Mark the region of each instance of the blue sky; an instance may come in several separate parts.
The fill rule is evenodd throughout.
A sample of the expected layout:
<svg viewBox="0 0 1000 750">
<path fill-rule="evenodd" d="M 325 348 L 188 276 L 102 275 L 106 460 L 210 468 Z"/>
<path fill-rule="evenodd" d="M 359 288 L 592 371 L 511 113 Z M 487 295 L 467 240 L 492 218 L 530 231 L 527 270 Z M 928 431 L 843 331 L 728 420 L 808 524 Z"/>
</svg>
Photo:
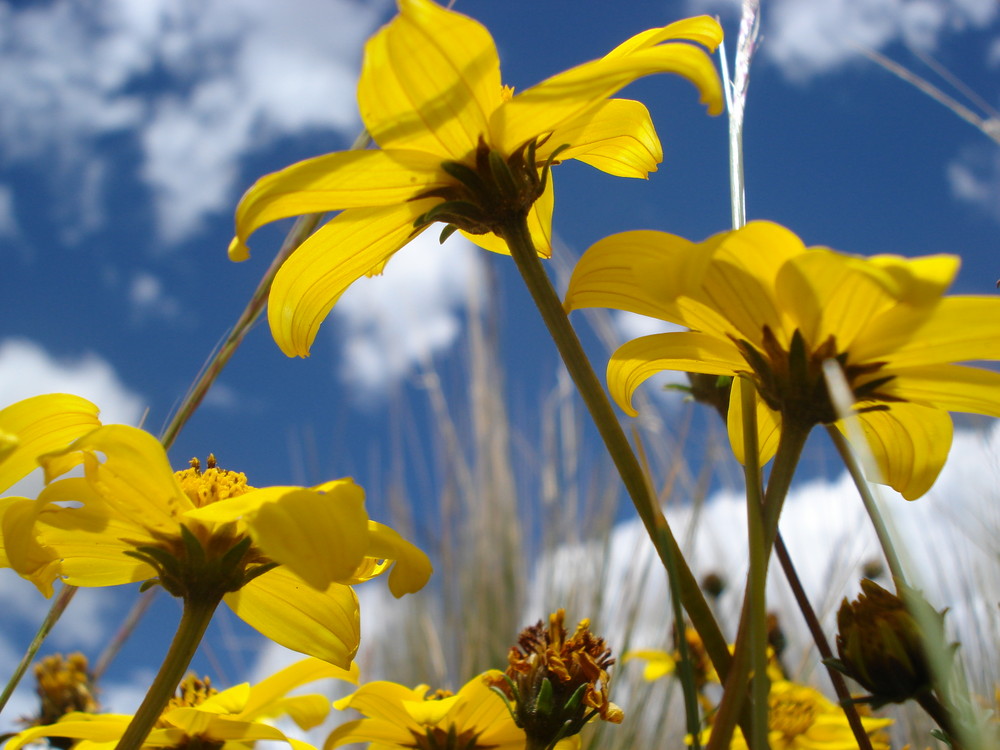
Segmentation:
<svg viewBox="0 0 1000 750">
<path fill-rule="evenodd" d="M 254 178 L 301 158 L 346 147 L 361 128 L 353 97 L 363 41 L 394 12 L 391 2 L 338 0 L 94 0 L 84 3 L 6 1 L 0 5 L 0 393 L 4 404 L 38 392 L 70 389 L 101 404 L 106 421 L 140 422 L 156 432 L 247 300 L 287 227 L 256 234 L 251 261 L 235 266 L 225 258 L 235 202 Z M 995 142 L 861 55 L 858 45 L 878 50 L 931 77 L 917 53 L 929 54 L 995 107 L 1000 76 L 1000 7 L 992 0 L 764 0 L 761 50 L 752 70 L 745 136 L 748 216 L 783 222 L 810 243 L 858 253 L 960 253 L 964 263 L 955 291 L 994 295 L 1000 272 L 1000 150 Z M 350 474 L 369 490 L 374 515 L 386 510 L 393 450 L 404 443 L 410 466 L 424 462 L 430 487 L 440 480 L 440 451 L 423 431 L 428 410 L 424 373 L 440 371 L 447 392 L 461 404 L 459 352 L 469 300 L 499 309 L 505 392 L 529 439 L 541 430 L 531 419 L 555 384 L 558 365 L 510 263 L 454 241 L 440 249 L 430 231 L 391 261 L 383 277 L 360 282 L 342 299 L 319 335 L 310 360 L 287 360 L 262 326 L 257 326 L 171 452 L 176 465 L 214 450 L 224 465 L 246 471 L 255 485 L 315 482 Z M 648 103 L 665 148 L 665 162 L 649 181 L 628 181 L 570 163 L 555 169 L 558 264 L 565 268 L 591 243 L 614 231 L 661 228 L 696 240 L 729 227 L 725 121 L 708 117 L 686 81 L 659 77 L 639 82 L 624 93 Z M 506 83 L 522 89 L 566 67 L 599 56 L 635 32 L 696 13 L 721 14 L 730 38 L 735 38 L 734 3 L 724 0 L 625 3 L 553 2 L 461 0 L 456 8 L 485 22 L 497 39 Z M 85 592 L 94 625 L 64 638 L 93 649 L 106 637 L 123 600 L 109 592 Z M 23 634 L 38 610 L 21 582 L 5 577 L 0 583 L 17 604 L 3 632 Z M 650 329 L 649 322 L 614 318 L 619 341 Z M 19 645 L 2 644 L 0 666 L 8 664 Z M 658 403 L 668 416 L 681 408 L 675 400 Z M 584 333 L 597 358 L 604 356 L 593 334 Z"/>
</svg>

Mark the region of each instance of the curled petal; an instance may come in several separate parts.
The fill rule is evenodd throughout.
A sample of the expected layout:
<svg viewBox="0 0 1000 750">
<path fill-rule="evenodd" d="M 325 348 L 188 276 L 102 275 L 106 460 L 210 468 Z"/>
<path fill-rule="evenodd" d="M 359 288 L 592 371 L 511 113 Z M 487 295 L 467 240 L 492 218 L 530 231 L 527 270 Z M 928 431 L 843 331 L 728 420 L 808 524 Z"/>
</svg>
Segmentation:
<svg viewBox="0 0 1000 750">
<path fill-rule="evenodd" d="M 631 416 L 639 415 L 630 402 L 633 394 L 640 384 L 653 375 L 664 370 L 721 375 L 733 375 L 748 368 L 734 345 L 709 335 L 692 332 L 672 332 L 641 337 L 626 343 L 613 354 L 609 362 L 607 377 L 609 392 L 621 409 Z"/>
<path fill-rule="evenodd" d="M 308 729 L 325 719 L 326 711 L 321 716 L 291 709 L 286 703 L 288 693 L 301 686 L 318 680 L 333 679 L 343 680 L 352 684 L 357 684 L 359 680 L 359 668 L 353 661 L 349 669 L 344 669 L 314 657 L 310 657 L 296 662 L 251 686 L 249 698 L 239 715 L 245 719 L 254 719 L 260 717 L 271 717 L 287 712 L 301 728 Z M 324 701 L 327 712 L 330 706 L 329 701 Z M 320 721 L 312 722 L 317 716 Z"/>
<path fill-rule="evenodd" d="M 9 497 L 0 499 L 0 527 L 2 534 L 3 544 L 0 548 L 0 567 L 8 567 L 14 569 L 18 574 L 34 583 L 44 596 L 51 597 L 53 593 L 53 584 L 59 573 L 59 559 L 52 550 L 38 542 L 34 525 L 37 515 L 38 502 L 26 498 Z"/>
<path fill-rule="evenodd" d="M 723 31 L 717 20 L 709 16 L 703 15 L 674 22 L 664 27 L 651 29 L 636 35 L 619 45 L 605 56 L 607 58 L 625 56 L 639 49 L 644 49 L 668 41 L 689 41 L 699 43 L 713 52 L 723 40 Z"/>
<path fill-rule="evenodd" d="M 645 76 L 658 73 L 676 73 L 688 79 L 699 89 L 702 103 L 707 105 L 711 114 L 720 114 L 723 104 L 721 84 L 713 62 L 704 50 L 688 44 L 667 44 L 639 49 L 626 54 L 611 56 L 580 65 L 558 74 L 522 92 L 500 106 L 492 117 L 491 130 L 503 150 L 511 152 L 529 140 L 553 131 L 581 116 L 630 83 Z"/>
<path fill-rule="evenodd" d="M 382 148 L 413 148 L 456 160 L 465 159 L 476 147 L 480 134 L 486 134 L 490 113 L 500 104 L 501 84 L 498 55 L 492 37 L 483 25 L 461 14 L 446 9 L 431 0 L 399 0 L 400 14 L 368 41 L 358 91 L 358 100 L 362 118 L 374 141 Z"/>
<path fill-rule="evenodd" d="M 268 316 L 273 338 L 287 356 L 307 356 L 320 325 L 341 295 L 350 285 L 365 275 L 382 267 L 389 258 L 412 238 L 414 221 L 436 203 L 438 199 L 426 199 L 389 207 L 359 208 L 346 210 L 327 223 L 305 241 L 279 269 L 271 289 L 268 305 Z"/>
<path fill-rule="evenodd" d="M 236 210 L 236 236 L 230 245 L 229 254 L 231 260 L 240 261 L 250 257 L 245 243 L 252 233 L 267 223 L 293 216 L 354 208 L 398 205 L 429 189 L 447 184 L 447 176 L 440 168 L 441 158 L 430 154 L 413 151 L 354 150 L 333 153 L 299 162 L 259 179 L 242 197 Z"/>
<path fill-rule="evenodd" d="M 368 546 L 365 558 L 355 571 L 352 578 L 344 583 L 359 583 L 379 575 L 391 568 L 388 584 L 391 592 L 396 598 L 418 591 L 427 583 L 433 570 L 428 556 L 392 529 L 380 523 L 368 521 Z"/>
<path fill-rule="evenodd" d="M 913 403 L 896 403 L 886 410 L 863 412 L 858 417 L 871 455 L 876 462 L 877 472 L 872 475 L 875 480 L 889 485 L 909 500 L 917 499 L 931 488 L 945 463 L 952 442 L 953 428 L 951 417 L 946 411 Z M 845 425 L 839 420 L 836 427 L 844 433 Z M 862 451 L 861 456 L 868 457 L 868 451 Z"/>
<path fill-rule="evenodd" d="M 549 139 L 538 151 L 538 157 L 544 159 L 556 148 L 564 144 L 571 146 L 559 153 L 558 160 L 576 159 L 612 175 L 645 179 L 650 172 L 655 172 L 664 155 L 646 106 L 639 102 L 623 99 L 610 99 L 579 119 L 570 121 L 555 131 Z"/>
<path fill-rule="evenodd" d="M 15 443 L 10 443 L 4 459 L 0 463 L 0 491 L 6 489 L 38 467 L 38 456 L 63 447 L 101 424 L 98 418 L 99 409 L 91 402 L 78 396 L 66 394 L 48 394 L 25 399 L 0 410 L 0 431 L 15 439 Z"/>
<path fill-rule="evenodd" d="M 225 601 L 239 617 L 267 637 L 289 649 L 314 656 L 344 669 L 349 669 L 360 640 L 360 614 L 356 596 L 351 587 L 336 583 L 332 584 L 324 591 L 317 591 L 289 570 L 278 567 L 254 579 L 238 591 L 227 595 Z"/>
</svg>

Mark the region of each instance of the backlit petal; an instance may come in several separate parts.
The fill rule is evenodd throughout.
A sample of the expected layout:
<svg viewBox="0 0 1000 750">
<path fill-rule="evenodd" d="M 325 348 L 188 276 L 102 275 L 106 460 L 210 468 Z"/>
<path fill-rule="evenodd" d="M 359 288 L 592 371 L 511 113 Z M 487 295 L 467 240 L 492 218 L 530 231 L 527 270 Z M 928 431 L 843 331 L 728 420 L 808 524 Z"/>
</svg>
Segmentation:
<svg viewBox="0 0 1000 750">
<path fill-rule="evenodd" d="M 360 719 L 343 723 L 334 729 L 328 736 L 322 750 L 329 750 L 351 743 L 372 743 L 370 747 L 386 750 L 393 748 L 406 747 L 408 743 L 413 743 L 413 734 L 402 725 L 376 719 Z"/>
<path fill-rule="evenodd" d="M 464 15 L 446 9 L 431 0 L 399 0 L 400 14 L 367 42 L 358 92 L 358 98 L 362 119 L 375 142 L 382 148 L 409 148 L 421 150 L 456 160 L 464 159 L 476 146 L 480 135 L 488 132 L 489 116 L 500 103 L 501 85 L 498 55 L 492 38 L 485 27 Z"/>
<path fill-rule="evenodd" d="M 632 394 L 640 384 L 653 375 L 663 370 L 671 370 L 720 375 L 733 375 L 748 368 L 735 346 L 714 336 L 692 332 L 672 332 L 641 337 L 626 343 L 615 352 L 609 361 L 607 379 L 609 392 L 621 409 L 631 416 L 637 416 L 638 412 L 631 405 Z"/>
<path fill-rule="evenodd" d="M 942 298 L 934 307 L 917 307 L 909 305 L 896 305 L 877 318 L 865 331 L 851 351 L 852 361 L 885 361 L 893 368 L 979 360 L 1000 360 L 1000 299 L 991 297 L 955 296 Z"/>
<path fill-rule="evenodd" d="M 83 457 L 86 476 L 91 483 L 100 487 L 103 500 L 121 516 L 141 520 L 143 527 L 169 533 L 177 533 L 177 517 L 194 506 L 176 481 L 165 451 L 160 443 L 153 435 L 137 428 L 124 425 L 107 425 L 91 431 L 68 448 L 51 455 L 57 458 L 68 453 L 79 453 Z M 41 460 L 49 480 L 52 463 L 47 456 Z M 102 461 L 97 458 L 98 453 L 106 458 Z"/>
<path fill-rule="evenodd" d="M 4 490 L 38 467 L 38 456 L 62 447 L 100 425 L 98 407 L 84 398 L 67 394 L 48 394 L 22 400 L 0 410 L 0 432 L 14 436 L 17 440 L 16 447 L 8 453 L 0 464 L 0 491 Z"/>
<path fill-rule="evenodd" d="M 288 693 L 301 686 L 318 680 L 337 679 L 357 684 L 359 679 L 359 670 L 357 664 L 352 662 L 350 669 L 345 669 L 316 658 L 310 657 L 296 662 L 251 686 L 249 699 L 240 714 L 242 718 L 272 717 L 280 713 L 274 707 L 280 704 Z M 306 727 L 296 719 L 300 727 Z"/>
<path fill-rule="evenodd" d="M 699 43 L 714 52 L 723 39 L 723 31 L 717 20 L 709 16 L 703 15 L 674 22 L 664 27 L 647 30 L 630 38 L 608 53 L 607 58 L 627 55 L 637 50 L 647 48 L 668 41 L 690 41 Z"/>
<path fill-rule="evenodd" d="M 413 593 L 424 587 L 433 571 L 429 558 L 423 552 L 392 529 L 380 523 L 368 521 L 368 547 L 366 553 L 366 559 L 354 573 L 353 580 L 344 582 L 361 582 L 381 573 L 391 566 L 388 583 L 391 593 L 397 598 L 409 593 Z"/>
<path fill-rule="evenodd" d="M 428 689 L 425 685 L 414 689 L 390 681 L 374 681 L 366 683 L 353 693 L 335 702 L 334 706 L 339 710 L 350 708 L 357 710 L 367 716 L 402 725 L 410 723 L 410 715 L 403 707 L 404 702 L 423 701 Z"/>
<path fill-rule="evenodd" d="M 230 260 L 241 261 L 250 256 L 245 242 L 256 229 L 270 222 L 293 216 L 362 207 L 391 206 L 405 202 L 427 189 L 447 184 L 448 177 L 440 168 L 441 158 L 421 152 L 411 151 L 354 150 L 332 153 L 300 162 L 260 178 L 242 197 L 236 210 L 236 235 L 229 248 Z"/>
<path fill-rule="evenodd" d="M 872 478 L 887 484 L 899 492 L 908 500 L 919 498 L 931 488 L 944 464 L 951 446 L 953 429 L 951 417 L 946 411 L 911 403 L 897 403 L 888 409 L 860 413 L 859 419 L 869 449 L 878 467 L 878 474 Z M 845 427 L 842 421 L 835 424 L 843 432 Z M 862 451 L 862 457 L 866 458 L 866 452 Z"/>
<path fill-rule="evenodd" d="M 4 746 L 4 750 L 17 750 L 27 744 L 48 736 L 82 739 L 100 742 L 110 742 L 119 740 L 132 717 L 125 715 L 103 714 L 98 715 L 73 712 L 54 724 L 31 727 L 13 736 Z"/>
<path fill-rule="evenodd" d="M 225 502 L 214 503 L 188 513 L 185 517 L 218 523 L 241 519 L 256 543 L 267 556 L 287 567 L 316 589 L 323 591 L 334 581 L 347 583 L 368 549 L 368 518 L 364 504 L 364 491 L 349 478 L 328 483 L 317 489 L 293 487 L 269 487 L 256 490 Z"/>
<path fill-rule="evenodd" d="M 944 364 L 933 366 L 893 369 L 897 377 L 881 387 L 879 391 L 907 401 L 911 401 L 949 411 L 981 414 L 1000 418 L 1000 372 L 959 365 Z"/>
<path fill-rule="evenodd" d="M 226 595 L 225 601 L 239 617 L 264 635 L 287 648 L 322 659 L 348 670 L 359 645 L 360 633 L 359 608 L 355 593 L 350 587 L 335 583 L 322 592 L 316 590 L 289 570 L 279 567 L 254 579 L 239 591 Z"/>
<path fill-rule="evenodd" d="M 775 455 L 780 438 L 781 424 L 781 414 L 772 410 L 757 394 L 755 398 L 759 465 L 763 466 Z M 748 387 L 743 377 L 736 377 L 733 381 L 729 401 L 729 408 L 727 416 L 727 427 L 731 446 L 735 456 L 741 464 L 746 465 L 746 448 L 744 440 L 743 425 L 742 389 Z"/>
<path fill-rule="evenodd" d="M 53 595 L 53 583 L 59 573 L 59 564 L 57 556 L 51 549 L 39 543 L 34 525 L 37 515 L 38 503 L 27 498 L 15 497 L 0 498 L 0 526 L 3 542 L 0 546 L 0 567 L 10 567 L 34 584 L 44 596 L 49 597 Z"/>
<path fill-rule="evenodd" d="M 538 149 L 538 158 L 545 159 L 555 149 L 564 144 L 571 144 L 570 148 L 559 153 L 558 160 L 576 159 L 612 175 L 645 179 L 650 172 L 655 172 L 663 156 L 662 149 L 646 107 L 641 102 L 623 99 L 610 99 L 582 117 L 568 122 L 556 130 L 544 145 Z"/>
<path fill-rule="evenodd" d="M 501 149 L 509 153 L 528 141 L 551 132 L 580 117 L 628 84 L 645 76 L 658 73 L 676 73 L 690 80 L 699 90 L 702 103 L 707 105 L 711 114 L 719 114 L 722 110 L 721 84 L 713 62 L 703 50 L 690 44 L 674 43 L 639 49 L 624 55 L 611 56 L 580 65 L 558 74 L 524 91 L 501 105 L 492 118 L 491 130 Z"/>
<path fill-rule="evenodd" d="M 433 198 L 386 207 L 349 209 L 327 223 L 305 241 L 279 269 L 271 289 L 268 305 L 268 317 L 274 339 L 287 356 L 308 356 L 309 350 L 321 324 L 340 296 L 351 284 L 366 274 L 382 266 L 388 258 L 411 239 L 414 221 L 438 201 Z"/>
</svg>

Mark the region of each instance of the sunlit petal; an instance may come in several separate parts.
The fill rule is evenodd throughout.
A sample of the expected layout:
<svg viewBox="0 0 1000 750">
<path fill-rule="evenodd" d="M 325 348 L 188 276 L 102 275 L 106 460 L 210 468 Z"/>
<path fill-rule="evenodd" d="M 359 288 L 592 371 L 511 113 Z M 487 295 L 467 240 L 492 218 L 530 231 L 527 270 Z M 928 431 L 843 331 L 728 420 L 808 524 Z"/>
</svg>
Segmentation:
<svg viewBox="0 0 1000 750">
<path fill-rule="evenodd" d="M 103 714 L 87 714 L 80 712 L 72 712 L 55 724 L 32 727 L 18 733 L 4 745 L 4 750 L 17 750 L 27 744 L 48 736 L 63 737 L 73 739 L 106 742 L 118 741 L 132 717 L 125 715 Z"/>
<path fill-rule="evenodd" d="M 356 595 L 350 587 L 335 583 L 323 591 L 317 591 L 289 570 L 278 567 L 256 578 L 239 591 L 227 595 L 224 600 L 240 618 L 269 638 L 290 649 L 320 658 L 344 669 L 348 669 L 359 645 L 360 633 L 359 609 Z"/>
<path fill-rule="evenodd" d="M 362 207 L 392 206 L 404 203 L 425 190 L 447 184 L 447 177 L 440 167 L 440 157 L 417 151 L 354 150 L 333 153 L 299 162 L 260 179 L 241 197 L 236 214 L 236 236 L 229 248 L 230 260 L 241 261 L 249 257 L 246 239 L 260 227 L 270 222 L 293 216 Z"/>
<path fill-rule="evenodd" d="M 719 114 L 722 110 L 721 84 L 712 60 L 699 48 L 688 44 L 680 43 L 641 48 L 623 55 L 614 55 L 577 66 L 554 76 L 522 92 L 500 106 L 491 120 L 491 131 L 503 150 L 510 152 L 529 140 L 553 131 L 580 116 L 633 81 L 645 76 L 658 73 L 676 73 L 690 80 L 699 89 L 701 102 L 707 106 L 711 114 Z"/>
<path fill-rule="evenodd" d="M 366 45 L 364 63 L 358 88 L 358 98 L 362 119 L 376 143 L 383 148 L 414 148 L 456 160 L 465 159 L 476 146 L 479 136 L 488 132 L 489 115 L 500 103 L 501 85 L 498 56 L 492 37 L 481 24 L 461 14 L 443 8 L 431 0 L 399 0 L 400 14 L 378 32 Z"/>
<path fill-rule="evenodd" d="M 349 209 L 327 223 L 305 241 L 280 268 L 273 283 L 268 304 L 268 317 L 274 339 L 287 356 L 308 356 L 309 350 L 321 324 L 340 296 L 353 282 L 378 268 L 412 237 L 413 222 L 437 201 L 420 200 L 387 207 Z"/>
<path fill-rule="evenodd" d="M 38 502 L 26 498 L 16 497 L 0 498 L 0 527 L 2 534 L 3 544 L 0 548 L 0 567 L 10 567 L 34 584 L 44 596 L 49 597 L 53 595 L 53 584 L 59 573 L 59 560 L 51 549 L 40 544 L 36 537 L 34 525 L 37 515 Z"/>
<path fill-rule="evenodd" d="M 696 332 L 672 332 L 641 337 L 624 344 L 611 357 L 608 367 L 607 379 L 609 392 L 621 409 L 631 416 L 637 416 L 638 412 L 631 405 L 632 394 L 640 384 L 653 375 L 663 370 L 671 370 L 719 375 L 731 375 L 747 367 L 735 346 L 716 337 Z"/>
<path fill-rule="evenodd" d="M 773 458 L 776 452 L 780 437 L 781 425 L 781 415 L 769 408 L 765 402 L 758 395 L 755 397 L 759 464 L 761 467 Z M 727 417 L 727 428 L 732 449 L 737 460 L 742 464 L 746 465 L 746 449 L 743 430 L 742 390 L 748 386 L 743 377 L 738 377 L 733 380 Z"/>
<path fill-rule="evenodd" d="M 433 570 L 429 558 L 423 552 L 392 529 L 380 523 L 368 521 L 368 544 L 365 561 L 354 571 L 353 578 L 343 581 L 347 583 L 362 582 L 382 573 L 391 567 L 388 584 L 391 592 L 396 598 L 418 591 L 427 583 Z"/>
<path fill-rule="evenodd" d="M 100 425 L 98 407 L 86 399 L 68 394 L 47 394 L 22 400 L 0 410 L 0 431 L 15 437 L 17 442 L 0 463 L 0 491 L 4 490 L 38 467 L 38 456 L 64 446 Z"/>
<path fill-rule="evenodd" d="M 646 106 L 637 101 L 622 99 L 610 99 L 589 112 L 582 118 L 569 121 L 555 131 L 537 153 L 539 159 L 545 159 L 555 149 L 564 144 L 571 146 L 558 154 L 559 161 L 576 159 L 612 175 L 645 179 L 650 172 L 655 172 L 664 155 Z"/>
<path fill-rule="evenodd" d="M 625 56 L 637 50 L 647 48 L 668 41 L 690 41 L 699 43 L 714 52 L 723 39 L 723 31 L 718 21 L 710 16 L 703 15 L 677 21 L 664 27 L 647 30 L 632 37 L 616 47 L 604 57 L 609 58 Z"/>
<path fill-rule="evenodd" d="M 869 449 L 879 471 L 873 475 L 873 479 L 886 483 L 909 500 L 917 499 L 929 490 L 937 478 L 950 450 L 953 430 L 952 420 L 946 411 L 911 403 L 897 403 L 888 409 L 860 413 L 859 420 Z M 845 432 L 845 425 L 838 421 L 837 428 Z M 862 459 L 867 458 L 867 451 L 861 450 Z"/>
<path fill-rule="evenodd" d="M 1000 372 L 959 365 L 942 364 L 920 367 L 893 369 L 897 376 L 879 389 L 880 393 L 950 411 L 981 414 L 1000 418 Z"/>
</svg>

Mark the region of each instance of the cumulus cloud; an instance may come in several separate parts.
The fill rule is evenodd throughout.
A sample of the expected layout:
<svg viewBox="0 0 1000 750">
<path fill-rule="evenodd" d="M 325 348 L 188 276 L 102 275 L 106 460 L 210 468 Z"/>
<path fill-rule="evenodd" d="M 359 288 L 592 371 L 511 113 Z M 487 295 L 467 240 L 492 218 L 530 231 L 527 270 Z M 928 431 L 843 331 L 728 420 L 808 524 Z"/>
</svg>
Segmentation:
<svg viewBox="0 0 1000 750">
<path fill-rule="evenodd" d="M 839 68 L 859 57 L 858 46 L 879 50 L 894 42 L 902 42 L 928 52 L 933 51 L 943 36 L 989 25 L 997 18 L 1000 8 L 994 0 L 776 0 L 764 4 L 762 19 L 763 40 L 761 54 L 779 67 L 788 79 L 802 81 Z M 688 6 L 691 11 L 704 12 L 710 8 L 732 17 L 739 12 L 740 0 L 689 0 Z"/>
<path fill-rule="evenodd" d="M 454 343 L 461 329 L 461 313 L 470 295 L 483 295 L 484 282 L 481 270 L 481 251 L 459 235 L 453 235 L 443 246 L 438 244 L 438 232 L 433 228 L 422 234 L 391 259 L 381 276 L 360 280 L 351 286 L 333 309 L 338 323 L 335 329 L 342 343 L 343 359 L 340 374 L 357 392 L 362 400 L 374 397 Z"/>
<path fill-rule="evenodd" d="M 29 162 L 43 156 L 56 158 L 53 180 L 63 194 L 80 196 L 80 203 L 62 206 L 78 235 L 91 231 L 103 221 L 100 187 L 106 170 L 98 145 L 101 138 L 126 133 L 135 137 L 143 155 L 138 175 L 153 192 L 160 236 L 171 243 L 195 233 L 205 215 L 232 203 L 240 158 L 279 137 L 319 127 L 350 131 L 358 128 L 353 92 L 363 42 L 388 8 L 386 0 L 305 0 L 228 2 L 224 0 L 145 0 L 96 0 L 85 5 L 57 3 L 0 6 L 0 86 L 5 103 L 0 115 L 0 154 L 12 163 Z"/>
</svg>

